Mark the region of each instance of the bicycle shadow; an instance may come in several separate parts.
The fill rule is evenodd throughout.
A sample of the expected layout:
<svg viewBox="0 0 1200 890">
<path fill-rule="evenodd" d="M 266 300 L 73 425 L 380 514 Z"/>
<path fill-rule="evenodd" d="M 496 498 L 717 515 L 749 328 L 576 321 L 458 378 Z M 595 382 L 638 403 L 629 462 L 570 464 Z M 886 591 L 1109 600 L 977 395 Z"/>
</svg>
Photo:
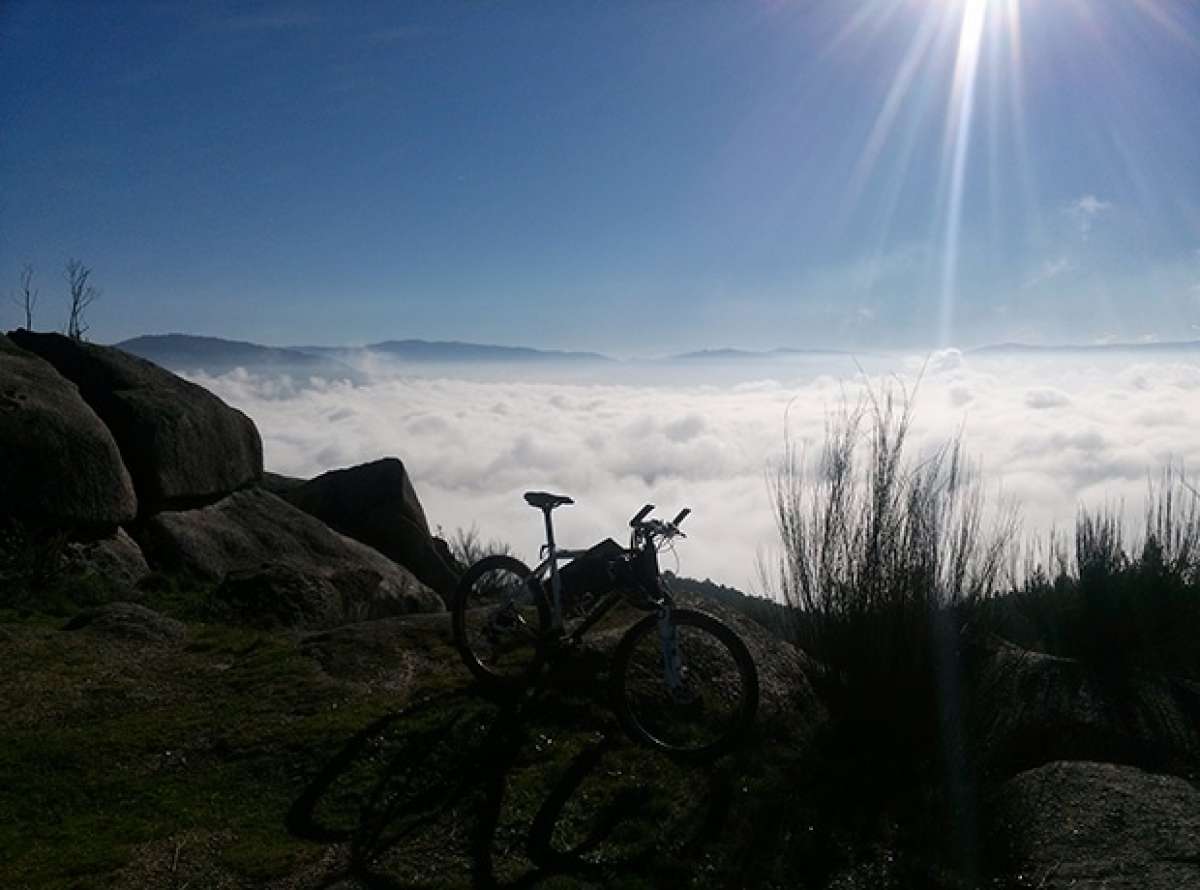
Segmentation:
<svg viewBox="0 0 1200 890">
<path fill-rule="evenodd" d="M 374 721 L 350 738 L 293 803 L 286 816 L 286 829 L 295 837 L 340 847 L 344 862 L 320 884 L 326 888 L 350 879 L 375 890 L 394 890 L 468 881 L 478 888 L 526 888 L 561 875 L 606 882 L 632 872 L 679 869 L 724 827 L 733 796 L 731 779 L 718 768 L 689 768 L 687 789 L 692 805 L 665 829 L 672 839 L 671 849 L 663 851 L 662 839 L 646 831 L 646 812 L 653 802 L 674 790 L 625 775 L 613 759 L 629 755 L 629 744 L 614 730 L 593 732 L 563 767 L 561 757 L 542 763 L 538 757 L 540 730 L 559 726 L 572 715 L 562 713 L 562 703 L 536 696 L 500 704 L 471 692 L 430 699 Z"/>
</svg>

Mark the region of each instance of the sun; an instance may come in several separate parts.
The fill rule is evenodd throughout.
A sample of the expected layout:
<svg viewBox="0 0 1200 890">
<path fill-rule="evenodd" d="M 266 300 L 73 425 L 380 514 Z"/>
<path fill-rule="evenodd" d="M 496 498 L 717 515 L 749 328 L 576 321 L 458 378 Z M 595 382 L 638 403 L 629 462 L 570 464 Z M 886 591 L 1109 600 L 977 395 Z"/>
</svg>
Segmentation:
<svg viewBox="0 0 1200 890">
<path fill-rule="evenodd" d="M 894 68 L 888 68 L 877 109 L 856 152 L 837 221 L 843 227 L 870 190 L 881 196 L 873 224 L 879 245 L 892 236 L 892 218 L 909 172 L 919 168 L 924 158 L 915 147 L 928 145 L 927 135 L 933 134 L 937 167 L 929 228 L 936 232 L 937 310 L 930 320 L 935 340 L 944 346 L 954 341 L 961 249 L 967 202 L 973 175 L 990 176 L 989 201 L 1014 200 L 1029 216 L 1029 228 L 1038 229 L 1041 198 L 1027 135 L 1027 104 L 1036 89 L 1054 88 L 1054 84 L 1026 83 L 1027 77 L 1045 76 L 1047 51 L 1068 55 L 1086 53 L 1114 70 L 1127 63 L 1128 53 L 1164 37 L 1200 57 L 1200 33 L 1176 0 L 1124 0 L 1112 3 L 1072 0 L 860 0 L 830 43 L 828 53 L 857 52 L 875 42 L 885 45 L 898 34 L 905 35 Z M 988 149 L 986 168 L 971 161 L 982 145 Z M 1011 180 L 999 190 L 1000 162 Z M 1123 153 L 1114 162 L 1127 167 L 1132 163 Z M 1134 170 L 1136 180 L 1145 179 L 1145 171 Z"/>
<path fill-rule="evenodd" d="M 942 157 L 937 204 L 941 208 L 940 289 L 936 324 L 938 342 L 948 342 L 952 338 L 964 199 L 979 77 L 986 47 L 989 59 L 1004 57 L 1002 77 L 1005 89 L 1011 93 L 1012 133 L 1023 133 L 1021 102 L 1021 0 L 936 0 L 920 3 L 903 0 L 879 0 L 862 7 L 841 37 L 848 40 L 857 32 L 875 29 L 871 22 L 885 20 L 898 10 L 909 9 L 920 20 L 859 157 L 847 191 L 847 208 L 855 204 L 864 192 L 880 157 L 887 154 L 895 129 L 905 121 L 903 113 L 912 94 L 928 91 L 932 80 L 943 78 L 932 61 L 952 52 L 952 73 L 946 89 L 941 125 Z"/>
</svg>

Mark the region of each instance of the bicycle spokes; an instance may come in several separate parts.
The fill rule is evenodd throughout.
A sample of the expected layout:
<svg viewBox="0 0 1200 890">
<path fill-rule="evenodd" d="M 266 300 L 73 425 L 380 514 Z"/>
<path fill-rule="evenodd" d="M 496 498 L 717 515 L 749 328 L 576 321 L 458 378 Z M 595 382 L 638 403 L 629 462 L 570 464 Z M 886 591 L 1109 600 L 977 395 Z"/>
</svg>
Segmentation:
<svg viewBox="0 0 1200 890">
<path fill-rule="evenodd" d="M 736 656 L 725 642 L 705 627 L 678 623 L 668 611 L 657 620 L 657 633 L 644 633 L 633 646 L 624 680 L 624 702 L 632 719 L 650 739 L 662 747 L 682 751 L 705 749 L 720 743 L 744 715 L 748 698 L 755 693 L 748 688 L 746 675 Z"/>
<path fill-rule="evenodd" d="M 493 675 L 516 677 L 526 673 L 537 658 L 542 619 L 539 613 L 538 594 L 527 577 L 504 566 L 500 566 L 475 578 L 467 591 L 468 599 L 463 617 L 465 643 L 483 668 Z"/>
<path fill-rule="evenodd" d="M 670 609 L 663 610 L 658 619 L 658 628 L 662 654 L 663 678 L 669 692 L 673 698 L 679 697 L 684 687 L 685 670 L 680 646 L 678 626 L 672 619 Z"/>
</svg>

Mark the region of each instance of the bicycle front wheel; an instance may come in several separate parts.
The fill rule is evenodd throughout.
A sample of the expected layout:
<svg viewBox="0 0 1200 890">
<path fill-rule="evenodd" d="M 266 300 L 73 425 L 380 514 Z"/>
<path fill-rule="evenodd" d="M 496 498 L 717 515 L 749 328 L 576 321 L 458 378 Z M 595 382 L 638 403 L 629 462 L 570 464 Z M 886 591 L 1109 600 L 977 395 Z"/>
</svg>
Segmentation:
<svg viewBox="0 0 1200 890">
<path fill-rule="evenodd" d="M 542 665 L 551 621 L 549 609 L 539 585 L 525 565 L 514 557 L 495 555 L 483 558 L 468 569 L 457 586 L 452 618 L 455 643 L 466 666 L 482 682 L 494 688 L 515 690 L 529 682 Z"/>
<path fill-rule="evenodd" d="M 687 609 L 673 609 L 668 624 L 657 616 L 647 616 L 632 627 L 620 641 L 613 661 L 612 690 L 614 709 L 626 732 L 635 740 L 684 759 L 708 760 L 728 751 L 742 741 L 756 717 L 759 694 L 758 674 L 746 645 L 731 629 L 710 615 Z"/>
</svg>

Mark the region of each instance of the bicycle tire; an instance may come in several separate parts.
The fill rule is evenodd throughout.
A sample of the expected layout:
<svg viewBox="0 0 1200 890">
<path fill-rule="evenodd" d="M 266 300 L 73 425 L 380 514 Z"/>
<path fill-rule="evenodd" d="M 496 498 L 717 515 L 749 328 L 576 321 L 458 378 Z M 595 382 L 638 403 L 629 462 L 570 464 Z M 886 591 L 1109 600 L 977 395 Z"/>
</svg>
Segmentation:
<svg viewBox="0 0 1200 890">
<path fill-rule="evenodd" d="M 618 643 L 612 666 L 611 689 L 614 711 L 627 734 L 635 741 L 683 760 L 704 761 L 716 758 L 738 746 L 752 726 L 757 712 L 759 692 L 758 671 L 744 642 L 730 628 L 712 616 L 690 609 L 674 609 L 671 614 L 680 639 L 679 644 L 692 700 L 681 704 L 668 688 L 663 667 L 663 649 L 659 635 L 657 615 L 646 616 L 630 628 Z"/>
<path fill-rule="evenodd" d="M 461 578 L 456 588 L 452 618 L 454 642 L 466 666 L 479 681 L 492 689 L 514 691 L 521 689 L 537 674 L 545 660 L 548 634 L 551 626 L 550 610 L 538 584 L 529 584 L 532 574 L 529 568 L 518 559 L 504 555 L 491 555 L 473 564 Z M 510 608 L 515 584 L 526 587 L 518 595 L 527 598 L 518 606 Z"/>
</svg>

